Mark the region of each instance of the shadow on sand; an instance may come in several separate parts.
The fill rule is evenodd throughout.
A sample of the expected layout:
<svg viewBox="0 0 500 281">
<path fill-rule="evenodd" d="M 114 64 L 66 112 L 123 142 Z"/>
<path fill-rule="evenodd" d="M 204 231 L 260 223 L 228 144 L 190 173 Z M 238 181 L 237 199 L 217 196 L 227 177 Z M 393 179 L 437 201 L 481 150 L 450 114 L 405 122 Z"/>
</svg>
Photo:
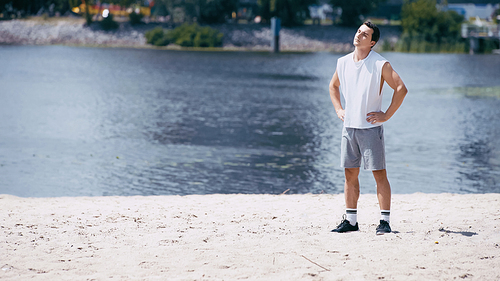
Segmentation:
<svg viewBox="0 0 500 281">
<path fill-rule="evenodd" d="M 439 231 L 447 233 L 459 234 L 469 237 L 471 237 L 475 235 L 477 235 L 479 234 L 475 232 L 461 231 L 455 231 L 447 230 L 443 228 L 440 228 Z"/>
</svg>

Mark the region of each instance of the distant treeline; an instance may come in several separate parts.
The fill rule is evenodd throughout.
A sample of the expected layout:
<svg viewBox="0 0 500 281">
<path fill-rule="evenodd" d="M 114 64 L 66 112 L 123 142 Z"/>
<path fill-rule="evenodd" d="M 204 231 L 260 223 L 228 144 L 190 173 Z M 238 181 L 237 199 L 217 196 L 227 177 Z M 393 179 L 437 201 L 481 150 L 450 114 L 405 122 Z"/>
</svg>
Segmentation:
<svg viewBox="0 0 500 281">
<path fill-rule="evenodd" d="M 305 19 L 310 18 L 308 6 L 319 3 L 319 0 L 257 0 L 256 4 L 251 4 L 247 1 L 231 0 L 155 0 L 151 12 L 151 16 L 167 16 L 171 21 L 184 22 L 197 22 L 201 24 L 223 23 L 235 18 L 242 17 L 236 12 L 251 10 L 251 14 L 260 16 L 261 22 L 268 23 L 273 16 L 281 18 L 282 26 L 293 26 L 303 24 Z M 468 52 L 468 41 L 460 37 L 461 25 L 465 18 L 453 11 L 442 11 L 437 8 L 436 0 L 405 0 L 401 12 L 401 25 L 403 33 L 399 41 L 395 44 L 384 42 L 384 49 L 407 52 Z M 34 15 L 42 15 L 53 16 L 57 14 L 63 15 L 83 3 L 91 5 L 95 4 L 98 0 L 0 0 L 0 14 L 6 19 L 24 17 Z M 342 9 L 339 25 L 356 26 L 362 23 L 364 16 L 377 9 L 378 5 L 388 0 L 328 0 L 333 7 L 338 7 Z M 125 9 L 134 5 L 149 4 L 143 0 L 103 0 L 99 3 L 115 4 L 119 5 Z M 133 24 L 141 21 L 142 15 L 131 14 L 130 19 Z M 104 27 L 114 28 L 116 25 L 111 17 L 106 20 Z M 491 45 L 485 49 L 498 48 L 498 42 L 486 42 Z M 91 15 L 86 14 L 88 24 L 92 21 Z M 496 14 L 500 14 L 498 10 Z"/>
<path fill-rule="evenodd" d="M 234 18 L 245 18 L 245 13 L 254 17 L 257 15 L 261 18 L 261 22 L 268 23 L 272 17 L 280 17 L 283 26 L 290 26 L 301 25 L 310 16 L 308 7 L 319 3 L 319 0 L 259 0 L 255 3 L 236 0 L 155 0 L 151 10 L 152 16 L 169 16 L 171 20 L 181 17 L 181 21 L 191 22 L 195 21 L 203 24 L 222 23 Z M 95 4 L 97 0 L 0 0 L 0 11 L 4 18 L 16 18 L 34 15 L 44 15 L 53 16 L 57 13 L 64 15 L 73 8 L 83 3 L 91 5 Z M 343 11 L 340 23 L 344 25 L 359 25 L 362 21 L 362 17 L 377 8 L 378 4 L 386 0 L 329 0 L 333 7 L 340 7 Z M 132 5 L 149 4 L 139 0 L 102 0 L 100 4 L 118 4 L 126 9 Z"/>
<path fill-rule="evenodd" d="M 83 2 L 80 0 L 0 0 L 0 11 L 4 16 L 4 18 L 16 18 L 29 16 L 46 14 L 49 16 L 53 16 L 57 13 L 63 15 L 70 11 L 73 8 L 79 6 Z M 137 2 L 134 0 L 105 0 L 100 3 L 116 4 L 126 8 Z M 87 0 L 86 2 L 92 5 L 94 1 L 92 0 Z"/>
</svg>

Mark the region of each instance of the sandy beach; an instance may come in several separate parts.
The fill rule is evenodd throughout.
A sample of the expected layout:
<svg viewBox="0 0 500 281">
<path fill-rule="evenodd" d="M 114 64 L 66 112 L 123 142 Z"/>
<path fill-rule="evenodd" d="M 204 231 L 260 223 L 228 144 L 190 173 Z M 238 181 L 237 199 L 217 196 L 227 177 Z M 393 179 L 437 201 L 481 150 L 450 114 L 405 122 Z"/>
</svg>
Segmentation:
<svg viewBox="0 0 500 281">
<path fill-rule="evenodd" d="M 416 193 L 404 195 L 394 195 L 391 222 L 393 233 L 379 236 L 375 235 L 379 214 L 376 196 L 372 194 L 361 195 L 358 208 L 359 232 L 339 234 L 329 232 L 339 223 L 344 210 L 343 195 L 228 195 L 133 197 L 22 198 L 0 194 L 0 280 L 246 280 L 500 280 L 500 194 L 461 195 Z"/>
</svg>

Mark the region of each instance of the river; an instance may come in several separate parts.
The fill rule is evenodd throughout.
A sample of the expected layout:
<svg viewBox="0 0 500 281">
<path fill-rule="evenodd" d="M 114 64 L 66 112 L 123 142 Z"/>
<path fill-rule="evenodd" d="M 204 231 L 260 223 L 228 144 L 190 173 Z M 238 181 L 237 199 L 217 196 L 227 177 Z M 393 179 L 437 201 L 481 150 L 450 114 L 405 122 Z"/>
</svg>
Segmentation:
<svg viewBox="0 0 500 281">
<path fill-rule="evenodd" d="M 343 193 L 343 171 L 339 166 L 341 121 L 337 119 L 329 97 L 328 84 L 341 54 L 321 53 L 209 52 L 168 51 L 145 49 L 91 48 L 56 46 L 0 46 L 0 193 L 26 197 L 138 195 L 177 195 L 222 193 L 265 194 Z M 383 53 L 406 83 L 409 92 L 401 108 L 385 126 L 388 176 L 394 193 L 479 193 L 500 192 L 500 55 L 417 54 Z M 370 172 L 360 174 L 361 193 L 374 193 L 376 188 Z M 391 89 L 386 85 L 384 89 L 384 109 L 390 104 Z"/>
</svg>

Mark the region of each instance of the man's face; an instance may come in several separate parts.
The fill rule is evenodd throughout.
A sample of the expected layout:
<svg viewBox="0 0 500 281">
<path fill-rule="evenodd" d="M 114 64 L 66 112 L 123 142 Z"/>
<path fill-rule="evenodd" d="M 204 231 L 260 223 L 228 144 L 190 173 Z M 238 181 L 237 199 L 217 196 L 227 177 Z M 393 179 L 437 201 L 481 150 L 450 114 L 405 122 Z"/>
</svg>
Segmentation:
<svg viewBox="0 0 500 281">
<path fill-rule="evenodd" d="M 369 47 L 371 48 L 376 42 L 371 40 L 372 38 L 373 30 L 364 24 L 359 27 L 354 37 L 353 44 L 356 47 Z"/>
</svg>

